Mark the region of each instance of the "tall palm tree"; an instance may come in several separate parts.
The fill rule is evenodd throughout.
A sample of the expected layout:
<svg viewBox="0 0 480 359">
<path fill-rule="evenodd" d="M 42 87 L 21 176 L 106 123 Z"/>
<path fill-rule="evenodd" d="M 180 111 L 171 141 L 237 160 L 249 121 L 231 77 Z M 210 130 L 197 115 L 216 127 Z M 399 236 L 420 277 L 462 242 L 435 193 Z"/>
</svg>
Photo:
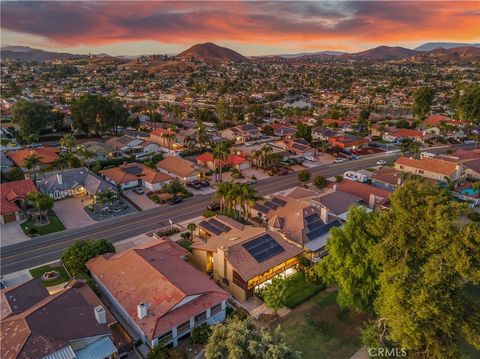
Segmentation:
<svg viewBox="0 0 480 359">
<path fill-rule="evenodd" d="M 59 141 L 61 146 L 66 149 L 67 153 L 67 159 L 68 167 L 70 168 L 72 167 L 73 155 L 73 148 L 75 144 L 75 138 L 74 136 L 70 134 L 66 134 Z"/>
<path fill-rule="evenodd" d="M 34 181 L 36 181 L 36 174 L 37 168 L 42 162 L 43 157 L 41 156 L 36 155 L 36 153 L 32 152 L 31 154 L 24 159 L 23 164 L 26 169 L 27 167 L 28 172 L 34 175 L 33 176 Z"/>
<path fill-rule="evenodd" d="M 446 176 L 444 176 L 444 181 L 447 189 L 451 191 L 455 189 L 456 188 L 460 181 L 459 179 L 451 179 L 450 177 Z"/>
<path fill-rule="evenodd" d="M 194 223 L 189 223 L 187 226 L 188 231 L 189 229 L 190 236 L 190 240 L 194 241 L 193 240 L 193 235 L 196 228 L 196 224 Z"/>
<path fill-rule="evenodd" d="M 418 158 L 420 151 L 421 146 L 419 142 L 416 141 L 409 138 L 402 140 L 401 144 L 400 145 L 400 150 L 402 154 L 407 155 L 413 155 L 413 157 Z"/>
<path fill-rule="evenodd" d="M 214 165 L 215 165 L 215 174 L 217 171 L 217 166 L 219 169 L 219 179 L 218 177 L 219 182 L 222 182 L 222 177 L 223 165 L 226 161 L 228 159 L 229 153 L 229 147 L 227 143 L 225 142 L 221 142 L 215 146 L 212 153 Z"/>
<path fill-rule="evenodd" d="M 260 167 L 263 168 L 262 157 L 262 153 L 260 149 L 259 150 L 255 150 L 253 151 L 251 156 L 253 160 L 256 167 Z"/>
<path fill-rule="evenodd" d="M 81 147 L 77 149 L 76 154 L 79 159 L 83 167 L 85 167 L 89 168 L 89 159 L 94 157 L 95 153 L 83 147 Z"/>
<path fill-rule="evenodd" d="M 194 144 L 194 138 L 191 136 L 187 136 L 189 135 L 185 136 L 184 141 L 184 146 L 188 148 L 189 149 L 193 148 Z"/>
<path fill-rule="evenodd" d="M 202 147 L 207 143 L 208 139 L 208 134 L 207 134 L 205 126 L 202 121 L 198 120 L 197 119 L 196 126 L 197 124 L 196 139 L 197 143 Z"/>
<path fill-rule="evenodd" d="M 273 152 L 273 148 L 271 146 L 267 145 L 263 145 L 261 149 L 260 148 L 262 159 L 262 161 L 265 167 L 266 166 L 268 165 L 268 160 L 270 156 Z"/>
</svg>

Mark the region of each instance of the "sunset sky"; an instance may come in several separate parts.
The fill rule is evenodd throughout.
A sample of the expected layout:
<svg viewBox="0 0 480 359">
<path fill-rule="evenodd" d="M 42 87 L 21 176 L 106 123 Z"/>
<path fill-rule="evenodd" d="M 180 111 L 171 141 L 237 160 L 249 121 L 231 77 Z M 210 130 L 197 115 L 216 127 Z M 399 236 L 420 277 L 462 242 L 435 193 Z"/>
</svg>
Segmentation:
<svg viewBox="0 0 480 359">
<path fill-rule="evenodd" d="M 480 1 L 455 2 L 451 1 L 436 2 L 432 1 L 411 2 L 375 1 L 295 2 L 291 1 L 207 2 L 130 1 L 126 2 L 111 1 L 93 2 L 68 1 L 64 2 L 20 1 L 5 2 L 1 1 L 1 45 L 23 45 L 50 50 L 78 53 L 108 53 L 114 55 L 124 55 L 176 53 L 196 43 L 210 41 L 233 49 L 245 55 L 258 55 L 320 51 L 325 50 L 358 51 L 380 45 L 401 46 L 412 48 L 429 41 L 480 42 Z"/>
</svg>

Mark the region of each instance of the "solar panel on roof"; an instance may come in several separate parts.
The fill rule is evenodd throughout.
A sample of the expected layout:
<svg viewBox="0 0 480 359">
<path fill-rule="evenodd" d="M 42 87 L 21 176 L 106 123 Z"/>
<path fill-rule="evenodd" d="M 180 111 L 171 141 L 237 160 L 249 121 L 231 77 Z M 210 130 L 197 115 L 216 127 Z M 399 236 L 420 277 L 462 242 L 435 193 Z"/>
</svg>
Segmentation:
<svg viewBox="0 0 480 359">
<path fill-rule="evenodd" d="M 305 218 L 305 219 L 307 223 L 311 223 L 318 220 L 319 218 L 320 220 L 320 218 L 317 213 L 315 213 L 310 215 L 306 217 Z"/>
<path fill-rule="evenodd" d="M 223 232 L 219 229 L 213 226 L 209 223 L 205 221 L 203 221 L 198 224 L 200 228 L 202 228 L 208 232 L 215 234 L 213 235 L 218 235 L 222 233 Z"/>
<path fill-rule="evenodd" d="M 267 214 L 270 210 L 270 208 L 264 206 L 264 205 L 257 203 L 253 206 L 253 209 L 258 211 L 264 214 Z"/>
<path fill-rule="evenodd" d="M 271 202 L 279 206 L 283 207 L 287 202 L 279 198 L 276 197 L 272 199 Z"/>
<path fill-rule="evenodd" d="M 307 236 L 309 240 L 313 240 L 327 234 L 332 227 L 338 227 L 341 225 L 340 221 L 336 220 L 335 220 L 313 231 L 308 233 Z"/>
<path fill-rule="evenodd" d="M 311 145 L 304 139 L 297 139 L 296 138 L 295 143 L 300 144 L 302 144 L 307 146 Z"/>
<path fill-rule="evenodd" d="M 124 172 L 135 175 L 142 173 L 142 169 L 140 167 L 134 166 L 130 166 L 132 167 L 128 167 L 124 168 Z"/>
<path fill-rule="evenodd" d="M 254 257 L 256 261 L 260 263 L 273 257 L 276 255 L 285 251 L 283 247 L 268 234 L 265 234 L 260 237 L 248 242 L 248 243 L 243 244 L 244 248 Z"/>
<path fill-rule="evenodd" d="M 279 206 L 276 204 L 272 202 L 268 201 L 266 201 L 263 205 L 271 209 L 272 209 L 276 210 Z"/>
<path fill-rule="evenodd" d="M 212 218 L 208 220 L 208 223 L 213 226 L 226 233 L 230 231 L 231 229 L 230 227 L 220 222 L 214 218 Z"/>
<path fill-rule="evenodd" d="M 292 147 L 300 150 L 304 150 L 308 147 L 300 144 L 293 144 Z"/>
</svg>

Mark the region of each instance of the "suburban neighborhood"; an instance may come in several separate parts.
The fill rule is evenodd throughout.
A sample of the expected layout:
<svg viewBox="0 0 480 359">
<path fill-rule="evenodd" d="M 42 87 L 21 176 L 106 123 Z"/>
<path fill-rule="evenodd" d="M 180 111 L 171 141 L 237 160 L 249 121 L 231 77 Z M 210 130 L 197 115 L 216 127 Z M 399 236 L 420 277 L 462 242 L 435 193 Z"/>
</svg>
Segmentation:
<svg viewBox="0 0 480 359">
<path fill-rule="evenodd" d="M 159 46 L 154 55 L 126 45 L 117 56 L 98 51 L 83 55 L 10 45 L 2 47 L 0 98 L 0 215 L 0 354 L 1 358 L 82 359 L 212 359 L 229 358 L 304 359 L 400 357 L 425 358 L 480 358 L 480 49 L 477 43 L 424 43 L 412 37 L 415 49 L 362 42 L 362 51 L 334 51 L 245 55 L 212 42 L 200 43 L 182 51 Z M 297 3 L 272 3 L 272 21 L 284 21 L 286 14 L 301 12 L 298 24 L 309 24 L 308 18 L 328 17 L 343 7 L 358 6 L 352 17 L 362 12 L 363 1 L 326 8 L 325 2 Z M 166 18 L 183 13 L 204 15 L 208 21 L 198 31 L 213 24 L 215 16 L 185 1 L 179 13 L 153 2 L 149 11 Z M 37 11 L 21 3 L 1 6 L 23 22 Z M 137 27 L 155 21 L 137 12 L 144 3 L 138 1 L 138 10 L 124 3 Z M 77 14 L 96 15 L 92 2 L 67 4 Z M 377 3 L 391 16 L 409 4 Z M 99 3 L 97 9 L 107 18 L 124 12 Z M 62 4 L 37 2 L 54 12 L 62 12 Z M 164 26 L 168 33 L 180 32 L 181 24 Z M 218 14 L 240 11 L 218 4 Z M 82 15 L 77 22 L 83 26 L 96 26 Z M 213 37 L 223 44 L 231 42 L 227 34 Z M 44 10 L 38 10 L 38 19 L 29 21 L 43 25 Z M 266 10 L 261 2 L 247 4 L 260 12 Z M 249 51 L 274 45 L 254 43 Z M 286 31 L 300 31 L 294 23 Z"/>
</svg>

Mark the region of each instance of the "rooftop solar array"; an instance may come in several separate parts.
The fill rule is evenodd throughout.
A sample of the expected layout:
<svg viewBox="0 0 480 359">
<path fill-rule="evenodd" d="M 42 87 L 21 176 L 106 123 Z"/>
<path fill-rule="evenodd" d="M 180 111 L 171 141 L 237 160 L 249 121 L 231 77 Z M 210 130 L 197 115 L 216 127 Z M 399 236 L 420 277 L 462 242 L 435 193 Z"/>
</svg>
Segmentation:
<svg viewBox="0 0 480 359">
<path fill-rule="evenodd" d="M 283 207 L 287 202 L 279 198 L 275 197 L 270 201 L 272 202 L 278 205 L 278 206 L 282 206 Z"/>
<path fill-rule="evenodd" d="M 266 214 L 271 210 L 275 210 L 279 208 L 279 207 L 283 207 L 287 202 L 279 198 L 275 197 L 271 200 L 266 200 L 263 204 L 257 203 L 252 208 L 264 214 Z"/>
<path fill-rule="evenodd" d="M 229 226 L 225 225 L 217 220 L 213 218 L 212 218 L 207 221 L 203 221 L 199 223 L 199 227 L 200 227 L 209 232 L 215 235 L 220 235 L 220 234 L 229 232 L 231 229 Z"/>
<path fill-rule="evenodd" d="M 268 234 L 265 234 L 260 237 L 248 242 L 248 243 L 243 244 L 244 248 L 254 257 L 256 261 L 260 263 L 273 257 L 276 255 L 285 251 L 283 247 L 279 245 L 277 241 Z"/>
<path fill-rule="evenodd" d="M 310 146 L 309 142 L 302 138 L 298 139 L 297 138 L 294 142 L 298 144 L 301 144 L 306 146 Z"/>
<path fill-rule="evenodd" d="M 253 209 L 264 214 L 267 214 L 269 212 L 270 208 L 263 206 L 262 204 L 256 203 L 253 207 Z"/>
<path fill-rule="evenodd" d="M 325 225 L 323 225 L 308 233 L 307 236 L 309 240 L 313 240 L 318 238 L 328 233 L 331 228 L 333 227 L 337 227 L 341 226 L 341 222 L 339 220 L 335 220 Z"/>
<path fill-rule="evenodd" d="M 143 171 L 140 167 L 134 166 L 124 167 L 124 172 L 128 173 L 129 174 L 137 175 L 142 173 Z"/>
<path fill-rule="evenodd" d="M 294 143 L 293 145 L 292 143 L 292 147 L 296 149 L 303 150 L 304 150 L 308 148 L 308 146 L 301 144 Z"/>
<path fill-rule="evenodd" d="M 306 217 L 305 218 L 305 219 L 308 224 L 318 220 L 319 218 L 320 220 L 320 218 L 317 213 L 315 213 L 310 215 Z"/>
</svg>

